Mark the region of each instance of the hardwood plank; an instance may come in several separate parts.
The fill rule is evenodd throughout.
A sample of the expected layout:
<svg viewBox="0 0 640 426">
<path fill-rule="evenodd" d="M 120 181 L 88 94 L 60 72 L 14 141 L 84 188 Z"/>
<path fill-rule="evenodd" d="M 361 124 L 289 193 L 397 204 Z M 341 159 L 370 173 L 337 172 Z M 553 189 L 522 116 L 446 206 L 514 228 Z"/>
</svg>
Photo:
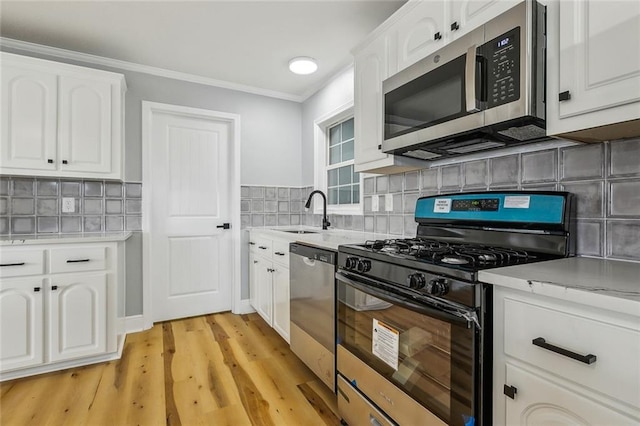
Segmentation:
<svg viewBox="0 0 640 426">
<path fill-rule="evenodd" d="M 317 389 L 310 384 L 316 381 L 311 382 L 305 383 L 298 385 L 298 388 L 315 410 L 318 415 L 326 425 L 337 425 L 340 423 L 340 419 L 335 414 L 331 407 L 334 404 L 329 405 L 321 395 L 317 393 Z M 328 389 L 323 383 L 323 387 L 328 390 Z M 337 403 L 335 409 L 337 410 Z"/>
<path fill-rule="evenodd" d="M 172 364 L 175 351 L 175 342 L 174 342 L 172 326 L 170 322 L 162 323 L 163 337 L 164 374 L 165 404 L 166 415 L 165 417 L 167 426 L 179 426 L 181 423 L 174 395 L 173 388 L 174 381 L 172 369 Z"/>
</svg>

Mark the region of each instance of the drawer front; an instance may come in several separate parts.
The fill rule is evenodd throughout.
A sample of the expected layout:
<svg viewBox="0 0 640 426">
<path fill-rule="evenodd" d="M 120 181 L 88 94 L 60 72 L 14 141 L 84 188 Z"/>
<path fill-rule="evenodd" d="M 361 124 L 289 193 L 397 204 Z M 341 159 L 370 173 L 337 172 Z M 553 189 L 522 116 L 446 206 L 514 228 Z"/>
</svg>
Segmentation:
<svg viewBox="0 0 640 426">
<path fill-rule="evenodd" d="M 75 247 L 55 248 L 50 250 L 50 273 L 61 273 L 103 270 L 107 268 L 107 246 L 92 246 L 86 247 L 79 246 Z"/>
<path fill-rule="evenodd" d="M 44 257 L 45 249 L 16 249 L 3 247 L 0 251 L 0 277 L 4 278 L 33 275 L 40 275 L 45 273 L 44 268 Z"/>
<path fill-rule="evenodd" d="M 259 237 L 255 239 L 257 250 L 257 254 L 264 257 L 271 258 L 273 254 L 273 244 L 272 240 Z"/>
<path fill-rule="evenodd" d="M 273 240 L 273 260 L 277 262 L 282 264 L 288 268 L 289 268 L 289 242 L 283 241 Z"/>
<path fill-rule="evenodd" d="M 392 426 L 394 423 L 383 413 L 358 393 L 350 384 L 345 381 L 343 377 L 338 376 L 337 385 L 338 412 L 343 420 L 350 425 L 361 425 L 366 424 L 386 426 Z"/>
<path fill-rule="evenodd" d="M 513 357 L 626 403 L 636 406 L 640 400 L 640 361 L 640 330 L 619 326 L 586 312 L 581 316 L 578 311 L 566 312 L 555 306 L 542 306 L 532 301 L 527 301 L 505 297 L 504 302 L 504 351 L 506 355 Z M 588 355 L 595 355 L 595 360 L 591 357 L 592 362 L 588 364 Z M 572 359 L 572 353 L 583 361 Z"/>
</svg>

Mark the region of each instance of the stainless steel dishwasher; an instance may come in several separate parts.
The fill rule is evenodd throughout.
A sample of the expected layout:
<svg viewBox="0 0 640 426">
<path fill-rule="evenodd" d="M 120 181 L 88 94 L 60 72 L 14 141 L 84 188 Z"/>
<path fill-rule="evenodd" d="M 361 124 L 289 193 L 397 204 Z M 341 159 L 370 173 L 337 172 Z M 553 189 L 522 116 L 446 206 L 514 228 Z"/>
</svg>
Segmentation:
<svg viewBox="0 0 640 426">
<path fill-rule="evenodd" d="M 291 350 L 335 393 L 335 277 L 337 253 L 333 251 L 297 243 L 290 243 L 290 316 L 291 320 L 290 341 Z"/>
</svg>

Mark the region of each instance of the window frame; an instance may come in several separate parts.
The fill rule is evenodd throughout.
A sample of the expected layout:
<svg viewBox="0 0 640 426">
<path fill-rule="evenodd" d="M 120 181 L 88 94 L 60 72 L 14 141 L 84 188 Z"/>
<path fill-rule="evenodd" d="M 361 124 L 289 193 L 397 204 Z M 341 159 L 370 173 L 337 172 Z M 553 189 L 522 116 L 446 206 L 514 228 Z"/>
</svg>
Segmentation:
<svg viewBox="0 0 640 426">
<path fill-rule="evenodd" d="M 315 165 L 314 184 L 314 189 L 320 189 L 328 196 L 328 170 L 338 167 L 335 165 L 329 165 L 328 157 L 329 153 L 329 129 L 339 123 L 354 117 L 354 103 L 351 101 L 318 118 L 314 122 L 314 161 Z M 359 172 L 359 199 L 357 204 L 331 205 L 327 203 L 327 214 L 354 215 L 361 215 L 363 211 L 363 174 Z M 322 214 L 322 203 L 314 200 L 313 205 L 313 214 Z M 349 160 L 338 164 L 342 166 L 352 164 L 355 166 L 355 160 Z M 355 146 L 357 142 L 354 135 L 354 158 L 355 156 Z"/>
</svg>

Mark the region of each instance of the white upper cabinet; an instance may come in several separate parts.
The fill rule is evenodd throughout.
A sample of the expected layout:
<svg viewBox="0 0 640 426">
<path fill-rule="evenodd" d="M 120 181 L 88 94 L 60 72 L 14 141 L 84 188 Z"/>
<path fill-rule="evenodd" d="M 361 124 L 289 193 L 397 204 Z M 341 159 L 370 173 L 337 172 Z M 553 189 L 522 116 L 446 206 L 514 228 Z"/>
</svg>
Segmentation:
<svg viewBox="0 0 640 426">
<path fill-rule="evenodd" d="M 550 2 L 548 6 L 548 111 L 547 124 L 548 134 L 588 141 L 613 139 L 640 135 L 640 52 L 640 1 L 572 0 L 568 1 Z M 583 130 L 613 124 L 612 126 L 593 131 Z M 629 123 L 614 125 L 625 121 Z"/>
<path fill-rule="evenodd" d="M 427 56 L 444 45 L 446 35 L 445 26 L 446 24 L 445 1 L 419 1 L 412 10 L 400 19 L 394 26 L 397 36 L 397 62 L 398 66 L 396 71 L 402 70 L 410 65 Z"/>
<path fill-rule="evenodd" d="M 449 41 L 458 38 L 483 24 L 525 0 L 454 0 L 447 2 L 448 6 L 448 20 L 445 24 L 445 30 Z"/>
<path fill-rule="evenodd" d="M 123 135 L 123 111 L 122 100 L 125 87 L 124 76 L 118 74 L 11 54 L 2 52 L 2 100 L 1 119 L 2 129 L 0 145 L 2 156 L 0 163 L 3 174 L 46 176 L 123 179 L 122 155 Z"/>
</svg>

